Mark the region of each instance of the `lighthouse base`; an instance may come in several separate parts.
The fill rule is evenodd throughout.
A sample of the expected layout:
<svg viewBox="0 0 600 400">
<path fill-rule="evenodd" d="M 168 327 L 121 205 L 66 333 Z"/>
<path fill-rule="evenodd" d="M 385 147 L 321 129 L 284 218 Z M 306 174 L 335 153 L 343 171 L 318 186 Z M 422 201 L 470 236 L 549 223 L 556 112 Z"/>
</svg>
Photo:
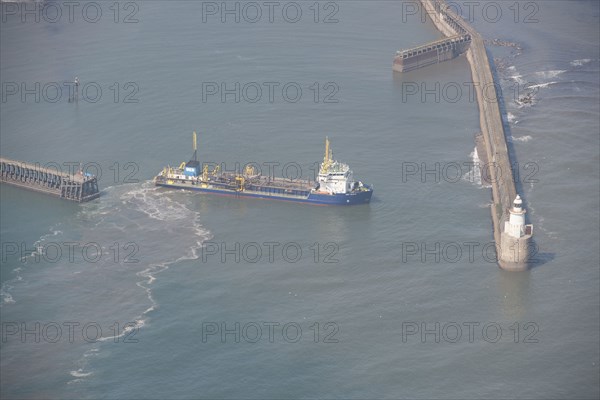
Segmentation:
<svg viewBox="0 0 600 400">
<path fill-rule="evenodd" d="M 505 232 L 501 232 L 501 245 L 499 257 L 499 264 L 502 269 L 510 271 L 523 271 L 529 269 L 531 239 L 533 235 L 527 235 L 517 238 L 511 236 Z"/>
</svg>

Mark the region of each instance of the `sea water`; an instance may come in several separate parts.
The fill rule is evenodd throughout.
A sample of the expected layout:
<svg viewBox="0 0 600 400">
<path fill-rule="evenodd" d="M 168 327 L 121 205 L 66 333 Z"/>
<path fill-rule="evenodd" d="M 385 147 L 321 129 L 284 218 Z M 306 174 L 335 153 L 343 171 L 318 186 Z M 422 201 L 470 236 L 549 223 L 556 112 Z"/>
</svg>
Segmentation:
<svg viewBox="0 0 600 400">
<path fill-rule="evenodd" d="M 472 24 L 487 40 L 500 39 L 515 46 L 487 45 L 502 89 L 508 141 L 519 173 L 517 187 L 525 202 L 537 245 L 532 269 L 523 273 L 503 272 L 493 260 L 489 190 L 477 176 L 474 136 L 479 130 L 477 103 L 468 93 L 471 74 L 465 57 L 405 74 L 392 73 L 394 51 L 441 37 L 430 22 L 413 13 L 413 2 L 357 1 L 280 3 L 270 18 L 268 7 L 259 3 L 261 19 L 248 2 L 226 4 L 234 14 L 223 13 L 220 2 L 152 1 L 119 3 L 80 3 L 70 21 L 66 3 L 52 2 L 38 22 L 3 4 L 0 44 L 3 93 L 0 116 L 1 156 L 46 165 L 80 165 L 99 176 L 101 198 L 80 205 L 4 185 L 0 193 L 2 248 L 0 312 L 2 320 L 1 367 L 2 397 L 16 398 L 598 398 L 599 364 L 599 91 L 598 2 L 523 2 L 514 4 L 482 1 L 474 11 Z M 282 202 L 221 197 L 153 187 L 152 179 L 165 165 L 177 166 L 191 157 L 191 131 L 198 131 L 198 160 L 232 170 L 251 161 L 281 177 L 312 179 L 329 135 L 336 158 L 351 165 L 356 177 L 375 187 L 371 204 L 353 207 L 318 207 Z M 69 92 L 75 77 L 81 82 L 76 100 Z M 46 3 L 15 3 L 39 9 Z M 531 92 L 533 104 L 518 101 Z"/>
</svg>

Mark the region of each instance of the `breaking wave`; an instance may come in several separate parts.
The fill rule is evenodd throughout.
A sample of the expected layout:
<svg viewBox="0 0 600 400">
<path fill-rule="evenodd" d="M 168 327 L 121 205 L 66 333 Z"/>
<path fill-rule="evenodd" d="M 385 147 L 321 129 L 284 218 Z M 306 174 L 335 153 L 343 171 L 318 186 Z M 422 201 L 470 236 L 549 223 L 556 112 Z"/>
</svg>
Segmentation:
<svg viewBox="0 0 600 400">
<path fill-rule="evenodd" d="M 576 67 L 581 66 L 590 62 L 591 62 L 591 59 L 578 59 L 570 62 L 570 65 L 574 67 Z"/>
<path fill-rule="evenodd" d="M 76 370 L 70 371 L 71 376 L 79 378 L 84 377 L 86 377 L 92 374 L 91 372 L 84 373 L 82 369 L 80 369 Z"/>
<path fill-rule="evenodd" d="M 527 85 L 528 90 L 529 89 L 542 88 L 546 88 L 552 85 L 559 83 L 558 81 L 552 81 L 554 82 L 550 82 L 539 84 Z"/>
<path fill-rule="evenodd" d="M 527 142 L 533 139 L 532 138 L 530 135 L 524 135 L 526 136 L 518 137 L 511 136 L 507 137 L 507 138 L 509 142 Z"/>
<path fill-rule="evenodd" d="M 478 186 L 482 188 L 491 188 L 491 185 L 483 184 L 481 173 L 481 161 L 478 155 L 477 147 L 476 146 L 469 156 L 472 162 L 471 168 L 463 175 L 462 179 Z"/>
<path fill-rule="evenodd" d="M 524 85 L 528 82 L 523 78 L 523 75 L 519 74 L 509 76 L 510 80 L 511 79 L 518 83 L 519 84 Z"/>
<path fill-rule="evenodd" d="M 533 74 L 538 77 L 544 79 L 550 79 L 555 78 L 559 75 L 567 71 L 565 70 L 550 70 L 548 71 L 538 71 Z"/>
</svg>

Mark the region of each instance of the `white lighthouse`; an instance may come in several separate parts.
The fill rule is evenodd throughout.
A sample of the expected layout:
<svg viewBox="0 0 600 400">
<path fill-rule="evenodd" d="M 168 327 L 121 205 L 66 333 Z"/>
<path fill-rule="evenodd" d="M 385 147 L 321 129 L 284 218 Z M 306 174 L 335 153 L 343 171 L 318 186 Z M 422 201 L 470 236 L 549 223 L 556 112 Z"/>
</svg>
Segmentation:
<svg viewBox="0 0 600 400">
<path fill-rule="evenodd" d="M 525 225 L 525 218 L 526 210 L 523 209 L 523 202 L 518 194 L 513 202 L 513 207 L 509 209 L 509 220 L 505 221 L 504 230 L 501 234 L 500 266 L 504 269 L 509 270 L 518 271 L 527 269 L 530 260 L 529 257 L 531 241 L 533 232 L 533 225 L 529 224 Z"/>
<path fill-rule="evenodd" d="M 525 216 L 526 210 L 523 209 L 522 204 L 522 200 L 518 194 L 517 195 L 513 203 L 513 207 L 509 211 L 510 214 L 509 221 L 505 221 L 505 227 L 504 231 L 512 237 L 517 238 L 524 236 L 525 232 Z"/>
</svg>

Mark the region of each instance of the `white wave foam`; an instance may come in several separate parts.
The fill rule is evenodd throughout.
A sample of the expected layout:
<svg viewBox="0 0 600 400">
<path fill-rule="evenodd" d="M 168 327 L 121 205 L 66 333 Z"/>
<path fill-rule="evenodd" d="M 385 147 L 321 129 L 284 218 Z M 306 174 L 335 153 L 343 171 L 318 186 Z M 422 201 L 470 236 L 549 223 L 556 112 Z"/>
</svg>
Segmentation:
<svg viewBox="0 0 600 400">
<path fill-rule="evenodd" d="M 481 161 L 478 155 L 477 147 L 476 146 L 469 156 L 471 157 L 472 164 L 469 170 L 462 177 L 462 179 L 478 186 L 482 188 L 487 188 L 492 187 L 488 185 L 484 185 L 482 180 L 481 173 Z"/>
<path fill-rule="evenodd" d="M 528 135 L 524 135 L 526 136 L 518 137 L 510 136 L 509 139 L 509 141 L 513 142 L 517 141 L 518 142 L 527 142 L 533 139 L 532 138 L 532 137 Z"/>
<path fill-rule="evenodd" d="M 559 75 L 567 71 L 565 70 L 550 70 L 548 71 L 539 71 L 535 72 L 535 75 L 541 78 L 546 79 L 556 78 Z"/>
<path fill-rule="evenodd" d="M 131 279 L 131 283 L 143 289 L 150 303 L 143 301 L 140 309 L 126 315 L 119 315 L 122 321 L 134 321 L 120 331 L 98 339 L 100 346 L 107 346 L 117 338 L 125 336 L 148 326 L 148 314 L 160 307 L 153 295 L 152 287 L 160 273 L 179 261 L 198 258 L 202 244 L 213 236 L 200 224 L 200 213 L 187 204 L 192 194 L 178 190 L 166 190 L 155 187 L 151 181 L 142 183 L 119 185 L 105 189 L 104 194 L 97 201 L 82 204 L 75 218 L 70 220 L 68 228 L 55 226 L 30 248 L 33 253 L 26 255 L 24 270 L 27 270 L 27 261 L 44 247 L 44 241 L 60 241 L 64 231 L 70 235 L 76 232 L 80 241 L 100 243 L 103 250 L 117 240 L 125 242 L 137 237 L 140 250 L 137 254 L 138 264 L 110 263 L 105 265 L 108 268 L 122 268 L 123 279 Z M 96 353 L 85 352 L 76 366 L 69 368 L 72 379 L 69 383 L 77 383 L 94 373 L 87 365 L 91 355 Z M 9 292 L 12 286 L 3 284 L 0 290 L 3 305 L 15 301 Z M 94 273 L 101 272 L 102 268 L 94 268 Z"/>
<path fill-rule="evenodd" d="M 8 291 L 8 290 L 12 289 L 12 286 L 6 285 L 3 284 L 0 288 L 0 296 L 2 296 L 2 304 L 11 304 L 16 302 L 12 296 Z"/>
<path fill-rule="evenodd" d="M 526 81 L 521 74 L 516 74 L 509 77 L 519 84 L 523 85 L 526 84 Z"/>
<path fill-rule="evenodd" d="M 99 349 L 97 348 L 93 348 L 89 350 L 84 354 L 84 356 L 85 358 L 90 357 L 97 356 L 99 351 Z"/>
<path fill-rule="evenodd" d="M 133 324 L 129 323 L 125 326 L 123 330 L 120 334 L 111 336 L 106 336 L 98 339 L 99 342 L 103 342 L 117 339 L 122 337 L 128 334 L 132 331 L 137 331 L 143 327 L 146 321 L 143 319 L 138 317 Z M 146 314 L 151 309 L 147 309 L 143 314 Z M 149 308 L 154 309 L 154 306 Z M 85 355 L 84 353 L 84 357 L 88 357 Z"/>
<path fill-rule="evenodd" d="M 78 378 L 90 376 L 93 373 L 89 372 L 82 372 L 84 371 L 80 368 L 81 369 L 70 371 L 71 376 Z"/>
<path fill-rule="evenodd" d="M 150 182 L 129 186 L 123 185 L 111 192 L 110 196 L 105 196 L 106 204 L 86 210 L 88 218 L 95 216 L 102 220 L 102 224 L 96 226 L 96 229 L 119 229 L 123 222 L 114 219 L 121 214 L 127 215 L 128 234 L 133 236 L 138 229 L 147 246 L 159 251 L 164 247 L 164 251 L 174 248 L 184 248 L 183 253 L 161 260 L 160 255 L 135 274 L 142 280 L 137 281 L 136 285 L 145 291 L 150 304 L 145 310 L 131 320 L 136 321 L 117 335 L 104 337 L 98 341 L 107 342 L 126 335 L 133 330 L 138 330 L 147 325 L 146 315 L 159 307 L 158 302 L 153 298 L 152 286 L 160 273 L 168 269 L 170 265 L 174 264 L 183 260 L 197 259 L 199 251 L 204 241 L 209 240 L 212 235 L 200 223 L 200 214 L 172 195 L 183 196 L 188 193 L 177 190 L 166 190 L 156 187 Z M 105 210 L 113 210 L 116 202 L 120 212 L 113 212 L 110 216 L 104 217 Z M 130 211 L 141 213 L 132 215 Z M 156 221 L 160 221 L 157 228 Z"/>
<path fill-rule="evenodd" d="M 22 263 L 23 267 L 18 267 L 12 270 L 15 274 L 14 278 L 6 281 L 0 285 L 0 295 L 2 299 L 0 303 L 0 307 L 4 304 L 12 304 L 17 302 L 9 291 L 15 287 L 11 285 L 25 280 L 21 274 L 24 266 L 27 266 L 31 260 L 38 262 L 40 256 L 43 256 L 42 252 L 44 248 L 44 242 L 48 239 L 62 234 L 63 232 L 56 228 L 61 224 L 59 223 L 49 228 L 49 233 L 42 235 L 32 246 L 33 250 L 24 254 L 21 250 L 21 256 L 19 260 Z M 56 238 L 52 239 L 56 241 Z"/>
<path fill-rule="evenodd" d="M 580 66 L 581 66 L 590 62 L 591 62 L 591 59 L 577 59 L 579 60 L 574 60 L 570 62 L 570 65 L 575 67 Z"/>
<path fill-rule="evenodd" d="M 181 220 L 189 218 L 190 210 L 182 204 L 174 201 L 163 193 L 157 193 L 158 187 L 150 187 L 144 186 L 140 188 L 132 190 L 123 194 L 120 199 L 124 200 L 126 205 L 130 205 L 154 219 L 162 221 L 172 221 Z"/>
<path fill-rule="evenodd" d="M 72 384 L 82 382 L 86 380 L 82 378 L 85 378 L 93 374 L 93 372 L 86 370 L 90 361 L 89 358 L 94 357 L 99 355 L 99 345 L 97 342 L 93 347 L 88 349 L 79 360 L 75 363 L 78 368 L 79 369 L 70 371 L 70 375 L 77 379 L 70 380 L 66 384 Z"/>
<path fill-rule="evenodd" d="M 517 118 L 513 113 L 509 112 L 507 114 L 507 119 L 509 123 L 512 123 L 517 124 L 519 121 L 515 118 Z"/>
<path fill-rule="evenodd" d="M 473 164 L 471 168 L 463 177 L 463 179 L 481 186 L 482 183 L 480 167 L 480 160 L 478 156 L 478 151 L 476 146 L 471 154 L 470 152 L 470 157 Z"/>
<path fill-rule="evenodd" d="M 195 233 L 200 239 L 195 242 L 195 245 L 190 246 L 186 254 L 174 260 L 158 264 L 153 264 L 136 274 L 136 275 L 145 279 L 136 283 L 137 286 L 145 290 L 148 298 L 151 301 L 152 305 L 136 318 L 136 324 L 135 329 L 138 329 L 144 326 L 146 321 L 144 318 L 145 315 L 159 307 L 158 302 L 154 299 L 150 285 L 152 285 L 156 279 L 156 275 L 168 269 L 170 265 L 186 260 L 193 260 L 199 258 L 198 251 L 205 240 L 209 240 L 212 236 L 210 233 L 200 226 L 196 226 Z M 119 337 L 128 333 L 124 331 Z"/>
<path fill-rule="evenodd" d="M 516 108 L 519 109 L 521 109 L 525 107 L 531 107 L 536 104 L 537 104 L 537 99 L 536 101 L 535 96 L 531 96 L 531 98 L 527 101 L 522 101 L 521 99 L 517 100 L 515 99 L 514 103 Z"/>
<path fill-rule="evenodd" d="M 558 81 L 552 81 L 554 82 L 549 82 L 541 84 L 527 85 L 527 89 L 542 88 L 546 88 L 550 86 L 551 85 L 559 83 Z"/>
</svg>

